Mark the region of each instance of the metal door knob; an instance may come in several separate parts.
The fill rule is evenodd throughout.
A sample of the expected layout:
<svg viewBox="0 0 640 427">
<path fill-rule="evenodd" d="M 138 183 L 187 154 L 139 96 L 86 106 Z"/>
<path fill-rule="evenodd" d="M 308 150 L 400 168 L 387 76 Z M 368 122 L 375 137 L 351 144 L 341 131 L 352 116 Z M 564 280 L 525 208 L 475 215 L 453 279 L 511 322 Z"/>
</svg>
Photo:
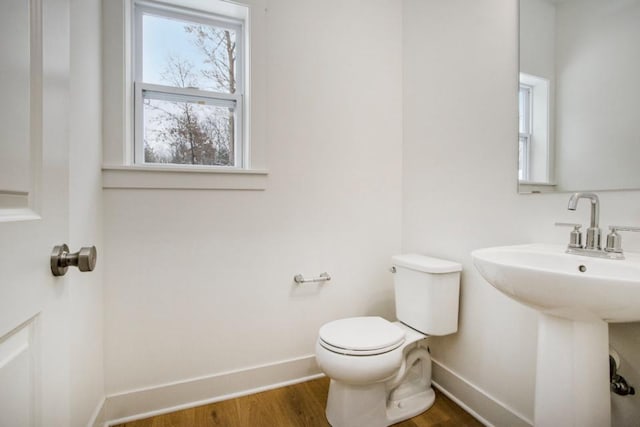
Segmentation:
<svg viewBox="0 0 640 427">
<path fill-rule="evenodd" d="M 64 244 L 54 247 L 50 257 L 51 269 L 54 276 L 62 276 L 66 273 L 69 266 L 74 266 L 83 272 L 94 270 L 97 258 L 97 251 L 95 246 L 87 247 L 82 247 L 77 253 L 70 253 L 67 244 Z"/>
</svg>

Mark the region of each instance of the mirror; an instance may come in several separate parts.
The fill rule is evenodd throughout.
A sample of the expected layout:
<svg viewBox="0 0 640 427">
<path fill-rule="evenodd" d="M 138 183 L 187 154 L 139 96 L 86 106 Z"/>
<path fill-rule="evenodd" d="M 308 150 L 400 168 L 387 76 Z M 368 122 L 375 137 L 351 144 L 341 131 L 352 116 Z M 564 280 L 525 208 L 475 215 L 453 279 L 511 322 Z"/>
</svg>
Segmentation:
<svg viewBox="0 0 640 427">
<path fill-rule="evenodd" d="M 628 189 L 640 189 L 640 70 L 640 0 L 520 0 L 519 171 L 519 193 L 559 191 L 594 191 Z"/>
</svg>

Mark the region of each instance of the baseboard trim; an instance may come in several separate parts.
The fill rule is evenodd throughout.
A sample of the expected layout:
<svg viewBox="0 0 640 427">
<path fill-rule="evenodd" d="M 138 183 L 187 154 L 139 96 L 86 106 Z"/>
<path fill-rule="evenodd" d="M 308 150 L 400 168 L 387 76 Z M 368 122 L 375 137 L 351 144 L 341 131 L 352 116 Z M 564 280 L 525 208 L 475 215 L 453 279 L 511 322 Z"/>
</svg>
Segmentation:
<svg viewBox="0 0 640 427">
<path fill-rule="evenodd" d="M 104 408 L 104 426 L 106 427 L 188 408 L 243 396 L 310 380 L 323 376 L 316 363 L 314 354 L 302 357 L 203 377 L 110 395 L 106 397 Z"/>
<path fill-rule="evenodd" d="M 316 363 L 314 354 L 298 358 L 171 383 L 109 395 L 95 409 L 88 427 L 107 427 L 193 407 L 239 397 L 315 379 L 323 376 Z M 487 427 L 508 425 L 512 427 L 533 427 L 533 421 L 470 382 L 438 360 L 433 359 L 433 385 Z"/>
<path fill-rule="evenodd" d="M 463 409 L 474 417 L 478 421 L 482 424 L 487 427 L 496 427 L 485 419 L 479 414 L 471 408 L 464 403 L 459 399 L 444 388 L 436 381 L 432 380 L 432 387 L 436 389 L 440 392 L 446 396 Z"/>
<path fill-rule="evenodd" d="M 441 362 L 432 358 L 433 376 L 433 385 L 487 427 L 500 426 L 521 427 L 532 427 L 534 422 L 517 411 L 467 380 L 454 371 L 447 367 Z"/>
<path fill-rule="evenodd" d="M 102 427 L 104 424 L 104 418 L 105 406 L 106 398 L 103 397 L 94 410 L 91 417 L 89 422 L 87 423 L 87 427 Z"/>
</svg>

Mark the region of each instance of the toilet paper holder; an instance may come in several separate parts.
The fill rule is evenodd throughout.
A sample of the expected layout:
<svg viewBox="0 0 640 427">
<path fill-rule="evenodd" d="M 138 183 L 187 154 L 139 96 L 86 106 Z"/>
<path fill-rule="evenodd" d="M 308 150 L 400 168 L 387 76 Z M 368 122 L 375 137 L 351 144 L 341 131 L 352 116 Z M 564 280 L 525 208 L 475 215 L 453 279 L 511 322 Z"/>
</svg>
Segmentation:
<svg viewBox="0 0 640 427">
<path fill-rule="evenodd" d="M 305 277 L 301 274 L 296 274 L 294 277 L 294 282 L 297 284 L 311 283 L 324 282 L 330 281 L 331 279 L 330 275 L 326 272 L 324 272 L 319 275 L 319 277 L 313 277 L 309 279 L 305 279 Z"/>
</svg>

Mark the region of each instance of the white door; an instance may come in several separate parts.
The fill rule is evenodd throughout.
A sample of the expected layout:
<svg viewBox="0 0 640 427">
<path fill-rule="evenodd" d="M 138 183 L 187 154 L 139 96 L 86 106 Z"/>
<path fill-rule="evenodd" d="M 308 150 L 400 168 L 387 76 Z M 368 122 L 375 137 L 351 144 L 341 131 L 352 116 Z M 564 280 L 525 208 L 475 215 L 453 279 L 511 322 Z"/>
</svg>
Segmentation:
<svg viewBox="0 0 640 427">
<path fill-rule="evenodd" d="M 65 243 L 68 235 L 68 135 L 69 23 L 68 0 L 0 0 L 0 426 L 65 426 L 69 424 L 68 291 L 64 277 L 53 277 L 48 258 L 54 245 Z"/>
</svg>

